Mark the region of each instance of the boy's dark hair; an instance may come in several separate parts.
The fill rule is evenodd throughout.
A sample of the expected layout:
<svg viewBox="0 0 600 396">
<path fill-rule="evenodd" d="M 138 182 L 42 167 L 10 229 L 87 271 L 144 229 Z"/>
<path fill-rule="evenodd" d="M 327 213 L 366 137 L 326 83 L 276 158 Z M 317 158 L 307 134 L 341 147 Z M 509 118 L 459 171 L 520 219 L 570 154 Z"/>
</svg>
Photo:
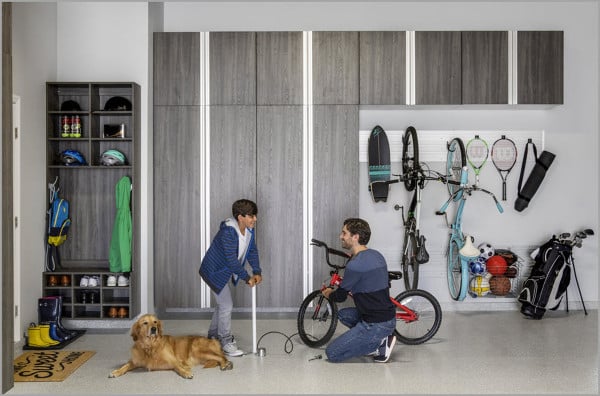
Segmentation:
<svg viewBox="0 0 600 396">
<path fill-rule="evenodd" d="M 237 221 L 239 215 L 243 216 L 250 215 L 257 215 L 258 211 L 256 203 L 250 200 L 246 199 L 241 199 L 234 202 L 232 206 L 232 214 Z"/>
<path fill-rule="evenodd" d="M 371 232 L 369 224 L 365 220 L 358 218 L 349 218 L 344 221 L 344 224 L 352 235 L 358 234 L 359 238 L 358 242 L 362 245 L 366 245 L 370 240 Z"/>
</svg>

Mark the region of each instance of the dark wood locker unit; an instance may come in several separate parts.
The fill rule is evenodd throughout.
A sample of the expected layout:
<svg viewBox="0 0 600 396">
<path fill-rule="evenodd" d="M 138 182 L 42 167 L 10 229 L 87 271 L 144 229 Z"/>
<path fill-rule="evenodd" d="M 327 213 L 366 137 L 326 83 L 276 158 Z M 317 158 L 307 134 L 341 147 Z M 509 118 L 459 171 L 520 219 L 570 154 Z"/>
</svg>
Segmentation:
<svg viewBox="0 0 600 396">
<path fill-rule="evenodd" d="M 564 71 L 563 48 L 563 31 L 517 31 L 517 104 L 564 104 L 563 94 L 564 86 L 563 75 Z"/>
<path fill-rule="evenodd" d="M 461 49 L 462 57 L 462 104 L 507 104 L 509 99 L 508 88 L 508 31 L 464 31 L 461 33 L 462 41 Z"/>
<path fill-rule="evenodd" d="M 108 319 L 105 303 L 118 302 L 128 310 L 127 318 L 135 317 L 139 310 L 139 299 L 137 288 L 139 277 L 139 260 L 140 190 L 139 186 L 140 164 L 140 88 L 138 84 L 129 82 L 47 82 L 46 87 L 47 111 L 47 182 L 52 183 L 57 180 L 61 197 L 70 201 L 70 217 L 72 222 L 66 242 L 59 247 L 62 266 L 44 273 L 42 288 L 44 296 L 61 295 L 65 304 L 66 318 L 79 319 Z M 112 275 L 109 265 L 109 252 L 116 212 L 115 185 L 125 175 L 133 182 L 130 203 L 132 221 L 132 233 L 131 272 L 123 273 L 129 280 L 129 285 L 115 294 L 110 291 L 102 292 L 108 276 Z M 95 275 L 104 282 L 99 287 L 99 300 L 94 304 L 78 304 L 75 292 L 83 275 Z M 110 149 L 117 149 L 127 157 L 124 165 L 102 166 L 100 159 L 103 152 Z M 79 151 L 86 161 L 84 166 L 66 166 L 61 160 L 61 153 L 68 149 Z M 70 285 L 61 289 L 53 288 L 46 279 L 56 272 L 71 278 Z M 65 117 L 72 120 L 78 116 L 81 127 L 79 132 L 74 129 L 63 129 Z M 121 97 L 130 103 L 127 107 L 106 105 L 114 97 Z M 116 137 L 114 131 L 124 131 Z"/>
<path fill-rule="evenodd" d="M 360 88 L 360 105 L 407 105 L 406 94 L 406 32 L 402 31 L 384 31 L 380 32 L 359 32 L 360 46 L 360 58 L 359 62 L 360 78 L 359 84 Z"/>
<path fill-rule="evenodd" d="M 415 104 L 462 104 L 461 93 L 462 89 L 461 52 L 461 31 L 416 31 L 415 36 Z"/>
<path fill-rule="evenodd" d="M 312 67 L 313 71 L 313 104 L 359 104 L 359 53 L 358 32 L 343 32 L 327 31 L 325 32 L 314 32 L 312 37 L 313 61 Z"/>
</svg>

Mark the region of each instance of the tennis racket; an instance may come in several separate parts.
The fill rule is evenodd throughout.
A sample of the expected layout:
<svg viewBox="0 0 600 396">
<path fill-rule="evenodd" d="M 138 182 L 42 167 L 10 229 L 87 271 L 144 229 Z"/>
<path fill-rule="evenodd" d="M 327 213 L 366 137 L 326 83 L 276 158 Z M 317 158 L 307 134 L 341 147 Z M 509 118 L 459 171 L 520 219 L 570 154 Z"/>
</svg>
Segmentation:
<svg viewBox="0 0 600 396">
<path fill-rule="evenodd" d="M 469 163 L 473 169 L 475 173 L 476 179 L 475 185 L 478 185 L 479 179 L 479 175 L 482 168 L 485 164 L 488 158 L 489 152 L 488 144 L 484 140 L 479 137 L 479 135 L 475 135 L 475 137 L 468 142 L 466 148 L 467 159 Z"/>
<path fill-rule="evenodd" d="M 500 139 L 496 140 L 492 146 L 491 152 L 492 162 L 500 174 L 503 183 L 502 188 L 502 200 L 506 202 L 506 181 L 508 175 L 516 163 L 517 155 L 517 149 L 515 143 L 504 135 L 502 135 Z"/>
</svg>

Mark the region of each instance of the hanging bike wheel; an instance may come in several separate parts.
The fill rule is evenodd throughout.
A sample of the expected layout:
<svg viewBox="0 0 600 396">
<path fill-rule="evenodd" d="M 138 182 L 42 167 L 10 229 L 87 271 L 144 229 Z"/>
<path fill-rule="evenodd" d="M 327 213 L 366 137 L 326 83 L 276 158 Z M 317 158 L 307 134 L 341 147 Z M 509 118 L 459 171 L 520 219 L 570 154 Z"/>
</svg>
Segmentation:
<svg viewBox="0 0 600 396">
<path fill-rule="evenodd" d="M 460 183 L 462 170 L 466 165 L 466 160 L 465 147 L 461 138 L 453 138 L 448 145 L 447 161 L 446 166 L 446 173 L 449 180 Z M 460 185 L 449 183 L 447 183 L 448 190 L 451 195 L 455 193 L 460 187 Z M 461 198 L 461 192 L 453 199 L 456 201 Z"/>
<path fill-rule="evenodd" d="M 409 191 L 413 191 L 417 184 L 417 179 L 419 167 L 419 150 L 418 145 L 417 132 L 415 128 L 410 125 L 406 130 L 403 139 L 402 166 L 402 170 L 404 178 L 404 182 L 405 188 Z"/>
<path fill-rule="evenodd" d="M 462 268 L 462 261 L 459 252 L 461 247 L 455 239 L 451 239 L 449 243 L 448 252 L 448 267 L 447 276 L 449 289 L 451 297 L 455 300 L 460 301 L 465 298 L 468 285 L 468 272 Z"/>
<path fill-rule="evenodd" d="M 404 239 L 404 246 L 402 258 L 402 266 L 403 278 L 406 290 L 417 289 L 419 277 L 419 264 L 416 260 L 417 247 L 417 243 L 415 235 L 415 226 L 416 220 L 412 217 L 408 219 Z"/>
<path fill-rule="evenodd" d="M 335 332 L 338 320 L 337 313 L 337 305 L 323 296 L 320 290 L 316 290 L 309 294 L 303 301 L 299 310 L 297 321 L 299 336 L 306 345 L 310 347 L 317 347 L 321 346 L 329 341 Z"/>
<path fill-rule="evenodd" d="M 397 307 L 396 326 L 394 333 L 398 339 L 404 344 L 413 345 L 421 344 L 429 340 L 436 334 L 440 327 L 442 320 L 442 312 L 440 304 L 434 296 L 426 291 L 417 289 L 418 290 L 410 290 L 400 293 L 394 300 L 415 315 L 404 315 L 406 311 L 401 307 Z"/>
</svg>

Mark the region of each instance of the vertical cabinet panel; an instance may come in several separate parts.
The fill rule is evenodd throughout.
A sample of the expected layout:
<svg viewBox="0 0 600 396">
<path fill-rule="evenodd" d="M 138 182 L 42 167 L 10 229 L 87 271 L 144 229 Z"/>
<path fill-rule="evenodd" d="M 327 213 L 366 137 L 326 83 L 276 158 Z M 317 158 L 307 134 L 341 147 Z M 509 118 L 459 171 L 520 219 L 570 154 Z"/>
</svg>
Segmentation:
<svg viewBox="0 0 600 396">
<path fill-rule="evenodd" d="M 155 105 L 200 105 L 200 33 L 172 33 L 154 33 L 154 93 L 153 100 Z"/>
<path fill-rule="evenodd" d="M 256 34 L 252 32 L 210 32 L 210 53 L 209 57 L 210 67 L 210 105 L 251 105 L 256 104 Z"/>
<path fill-rule="evenodd" d="M 256 201 L 256 106 L 210 106 L 210 229 L 212 239 L 219 228 L 221 221 L 232 216 L 231 205 L 237 199 L 245 198 Z M 242 283 L 232 289 L 232 295 L 235 307 L 247 307 L 251 306 L 250 288 Z M 263 211 L 268 210 L 259 203 L 259 220 Z"/>
<path fill-rule="evenodd" d="M 257 88 L 257 105 L 270 105 L 303 104 L 303 44 L 301 32 L 258 32 L 256 36 L 257 66 L 256 70 Z"/>
<path fill-rule="evenodd" d="M 385 32 L 360 32 L 360 68 L 360 104 L 373 105 L 406 105 L 406 33 L 402 31 L 397 32 L 387 31 Z"/>
<path fill-rule="evenodd" d="M 297 307 L 302 298 L 303 267 L 302 263 L 303 199 L 303 165 L 302 156 L 303 106 L 259 106 L 257 110 L 257 142 L 259 149 L 257 153 L 257 201 L 260 206 L 257 227 L 257 235 L 264 281 L 257 294 L 257 306 L 262 307 Z"/>
<path fill-rule="evenodd" d="M 518 104 L 563 104 L 563 31 L 518 31 L 517 36 L 517 100 Z"/>
<path fill-rule="evenodd" d="M 462 104 L 508 104 L 508 31 L 462 31 Z"/>
<path fill-rule="evenodd" d="M 461 31 L 417 31 L 415 35 L 415 104 L 461 104 Z"/>
<path fill-rule="evenodd" d="M 200 129 L 200 106 L 154 106 L 154 158 L 153 162 L 154 178 L 154 261 L 155 285 L 154 290 L 156 307 L 159 311 L 170 308 L 183 308 L 200 307 L 200 292 L 198 270 L 201 254 L 199 241 L 201 240 L 200 208 L 202 204 L 200 192 Z"/>
<path fill-rule="evenodd" d="M 343 222 L 346 218 L 359 216 L 359 197 L 357 183 L 359 175 L 358 142 L 358 106 L 314 106 L 314 119 L 313 132 L 314 136 L 313 189 L 313 226 L 312 237 L 320 239 L 336 247 Z M 314 264 L 314 286 L 318 287 L 331 269 L 317 255 Z"/>
<path fill-rule="evenodd" d="M 358 104 L 359 97 L 358 42 L 358 32 L 313 32 L 313 104 Z"/>
</svg>

